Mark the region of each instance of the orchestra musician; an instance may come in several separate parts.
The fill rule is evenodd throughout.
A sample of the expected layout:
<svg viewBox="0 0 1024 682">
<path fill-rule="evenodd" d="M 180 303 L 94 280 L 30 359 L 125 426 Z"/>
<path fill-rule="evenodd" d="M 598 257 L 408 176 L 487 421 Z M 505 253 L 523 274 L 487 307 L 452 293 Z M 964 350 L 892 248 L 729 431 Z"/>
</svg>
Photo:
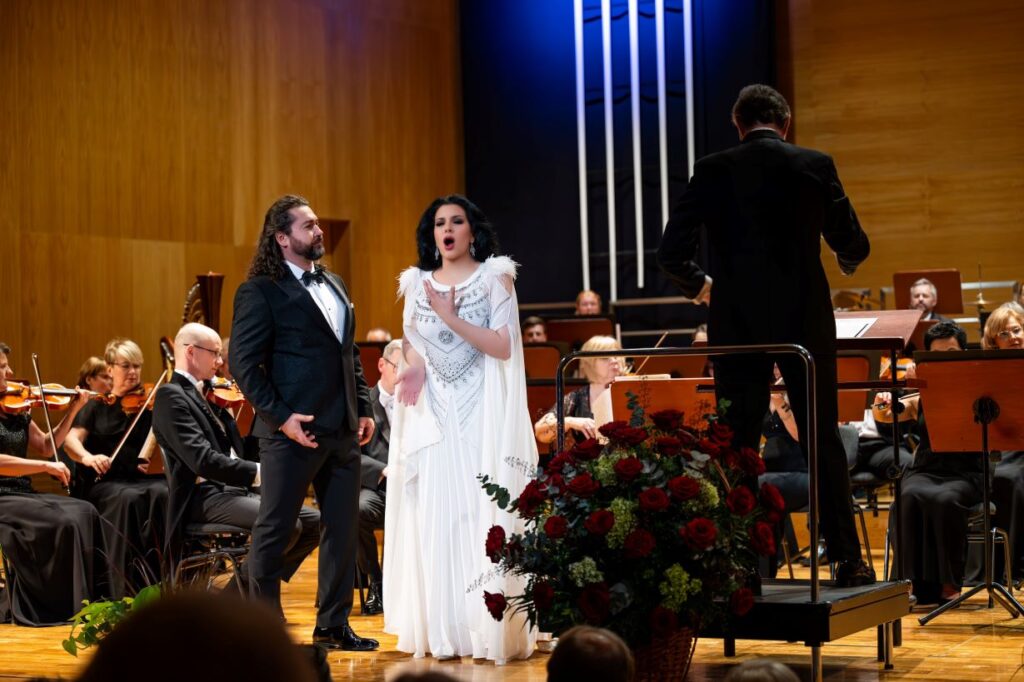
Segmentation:
<svg viewBox="0 0 1024 682">
<path fill-rule="evenodd" d="M 64 464 L 54 460 L 52 446 L 62 444 L 74 418 L 89 399 L 88 393 L 80 391 L 61 421 L 52 431 L 53 442 L 32 420 L 30 409 L 14 414 L 0 411 L 0 546 L 10 570 L 4 590 L 0 592 L 0 621 L 37 626 L 54 625 L 68 621 L 80 608 L 83 600 L 102 597 L 107 578 L 99 514 L 89 502 L 61 495 L 36 493 L 31 487 L 30 474 L 45 473 L 68 486 L 71 474 Z M 12 372 L 9 365 L 10 346 L 0 342 L 0 394 L 6 393 Z M 29 459 L 26 455 L 38 455 L 47 459 Z"/>
<path fill-rule="evenodd" d="M 111 402 L 91 401 L 78 413 L 65 441 L 65 452 L 76 464 L 74 494 L 93 503 L 106 522 L 103 526 L 110 567 L 111 597 L 120 598 L 161 579 L 160 557 L 164 542 L 168 489 L 162 474 L 148 475 L 149 457 L 155 444 L 150 437 L 152 412 L 143 409 L 141 413 L 130 415 L 124 409 L 130 405 L 143 406 L 145 397 L 141 377 L 144 354 L 133 340 L 115 338 L 107 344 L 104 354 L 113 382 Z"/>
<path fill-rule="evenodd" d="M 100 394 L 107 394 L 111 392 L 113 385 L 113 380 L 106 362 L 99 357 L 91 356 L 84 362 L 79 371 L 79 377 L 76 386 Z"/>
<path fill-rule="evenodd" d="M 248 488 L 260 486 L 260 465 L 243 459 L 243 442 L 233 418 L 227 409 L 207 401 L 204 383 L 214 377 L 222 362 L 221 338 L 213 329 L 197 323 L 188 323 L 179 330 L 174 340 L 175 370 L 169 382 L 159 387 L 154 400 L 153 415 L 154 435 L 163 452 L 169 489 L 168 544 L 173 557 L 178 556 L 180 530 L 186 523 L 211 523 L 253 529 L 258 515 L 261 498 Z M 285 553 L 284 581 L 288 581 L 318 542 L 320 513 L 303 505 L 294 526 Z"/>
</svg>

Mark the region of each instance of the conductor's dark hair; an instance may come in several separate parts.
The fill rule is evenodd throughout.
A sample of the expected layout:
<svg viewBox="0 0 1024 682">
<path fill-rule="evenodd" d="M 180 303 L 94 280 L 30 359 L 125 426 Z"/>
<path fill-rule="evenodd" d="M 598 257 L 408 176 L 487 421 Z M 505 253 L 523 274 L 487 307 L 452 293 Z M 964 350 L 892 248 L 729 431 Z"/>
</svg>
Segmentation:
<svg viewBox="0 0 1024 682">
<path fill-rule="evenodd" d="M 967 336 L 965 331 L 953 321 L 942 321 L 932 326 L 926 331 L 924 336 L 925 350 L 929 350 L 935 340 L 939 339 L 956 338 L 958 344 L 961 350 L 967 349 Z"/>
<path fill-rule="evenodd" d="M 573 682 L 577 680 L 602 680 L 606 682 L 633 682 L 635 675 L 635 663 L 629 648 L 619 636 L 608 630 L 590 626 L 583 625 L 573 627 L 559 637 L 558 644 L 547 663 L 548 682 Z"/>
<path fill-rule="evenodd" d="M 479 207 L 462 195 L 454 194 L 435 199 L 424 211 L 419 221 L 416 232 L 418 259 L 418 267 L 423 270 L 435 270 L 442 264 L 433 235 L 435 215 L 438 209 L 445 205 L 458 205 L 465 211 L 474 239 L 473 243 L 474 259 L 481 263 L 491 256 L 500 254 L 500 248 L 495 230 Z"/>
<path fill-rule="evenodd" d="M 285 272 L 284 260 L 281 249 L 276 240 L 276 233 L 291 234 L 291 228 L 293 220 L 290 210 L 297 207 L 310 205 L 306 199 L 297 195 L 285 195 L 275 201 L 267 211 L 254 256 L 249 267 L 248 278 L 252 278 L 260 276 L 268 276 L 274 279 L 279 279 Z"/>
<path fill-rule="evenodd" d="M 791 110 L 785 98 L 777 91 L 769 86 L 761 84 L 753 84 L 742 88 L 732 110 L 733 119 L 741 128 L 748 129 L 757 125 L 775 125 L 782 128 L 791 115 Z"/>
</svg>

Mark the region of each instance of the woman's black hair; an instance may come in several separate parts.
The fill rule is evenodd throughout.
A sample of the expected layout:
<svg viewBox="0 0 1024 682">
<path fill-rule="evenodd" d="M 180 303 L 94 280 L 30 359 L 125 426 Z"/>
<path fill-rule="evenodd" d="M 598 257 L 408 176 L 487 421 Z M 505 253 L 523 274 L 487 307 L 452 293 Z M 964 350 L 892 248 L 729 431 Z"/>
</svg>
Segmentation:
<svg viewBox="0 0 1024 682">
<path fill-rule="evenodd" d="M 500 254 L 500 248 L 495 230 L 479 207 L 462 195 L 453 194 L 435 199 L 422 214 L 416 230 L 416 237 L 418 256 L 417 266 L 423 270 L 433 271 L 440 267 L 441 261 L 434 238 L 434 221 L 437 210 L 443 205 L 458 205 L 465 211 L 473 236 L 473 258 L 481 263 L 491 256 Z"/>
</svg>

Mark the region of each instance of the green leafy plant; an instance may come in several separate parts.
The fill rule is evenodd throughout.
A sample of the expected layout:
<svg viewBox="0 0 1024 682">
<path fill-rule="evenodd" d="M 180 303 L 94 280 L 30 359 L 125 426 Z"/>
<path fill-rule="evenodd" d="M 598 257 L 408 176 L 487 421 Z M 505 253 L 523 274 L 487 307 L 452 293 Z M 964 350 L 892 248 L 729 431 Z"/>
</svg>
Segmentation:
<svg viewBox="0 0 1024 682">
<path fill-rule="evenodd" d="M 479 478 L 485 491 L 500 508 L 512 510 L 527 521 L 525 533 L 508 536 L 502 526 L 492 526 L 486 541 L 486 555 L 504 571 L 529 577 L 525 593 L 517 595 L 484 593 L 485 603 L 492 616 L 499 621 L 508 608 L 526 612 L 531 623 L 555 634 L 581 622 L 610 628 L 636 647 L 688 627 L 694 630 L 731 612 L 740 616 L 752 608 L 754 595 L 747 585 L 755 571 L 758 554 L 775 555 L 773 523 L 780 518 L 784 504 L 775 486 L 751 487 L 765 467 L 757 451 L 734 446 L 732 431 L 718 419 L 725 406 L 720 404 L 717 414 L 701 415 L 702 431 L 686 423 L 680 411 L 664 410 L 646 415 L 636 395 L 630 395 L 631 420 L 608 423 L 599 429 L 607 443 L 589 439 L 555 455 L 515 499 L 485 476 Z"/>
<path fill-rule="evenodd" d="M 61 642 L 63 649 L 72 656 L 77 656 L 78 651 L 86 649 L 96 644 L 111 633 L 119 624 L 133 612 L 144 607 L 160 597 L 162 588 L 158 583 L 144 588 L 133 597 L 126 597 L 119 600 L 98 601 L 92 602 L 87 600 L 83 602 L 83 608 L 72 618 L 72 627 L 69 637 Z"/>
</svg>

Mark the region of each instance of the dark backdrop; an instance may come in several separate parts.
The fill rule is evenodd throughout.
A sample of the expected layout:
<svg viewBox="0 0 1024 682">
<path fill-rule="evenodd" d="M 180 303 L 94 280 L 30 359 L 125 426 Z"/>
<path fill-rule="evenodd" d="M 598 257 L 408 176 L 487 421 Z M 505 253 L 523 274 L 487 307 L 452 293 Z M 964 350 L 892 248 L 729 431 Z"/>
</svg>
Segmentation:
<svg viewBox="0 0 1024 682">
<path fill-rule="evenodd" d="M 573 300 L 582 283 L 576 125 L 573 0 L 461 0 L 461 23 L 466 190 L 497 226 L 504 251 L 523 265 L 517 288 L 521 303 Z M 641 2 L 639 27 L 645 259 L 645 288 L 636 288 L 635 238 L 627 4 L 612 1 L 612 42 L 618 286 L 618 298 L 678 294 L 657 269 L 653 258 L 664 222 L 659 204 L 654 2 Z M 751 82 L 775 83 L 775 27 L 772 3 L 761 0 L 694 0 L 694 93 L 696 158 L 736 144 L 737 139 L 728 117 L 738 89 Z M 600 2 L 588 0 L 584 4 L 584 37 L 591 286 L 608 298 L 608 250 Z M 686 183 L 685 101 L 682 0 L 666 0 L 666 70 L 670 206 Z M 703 319 L 705 309 L 689 306 L 620 310 L 623 328 L 688 326 Z"/>
</svg>

